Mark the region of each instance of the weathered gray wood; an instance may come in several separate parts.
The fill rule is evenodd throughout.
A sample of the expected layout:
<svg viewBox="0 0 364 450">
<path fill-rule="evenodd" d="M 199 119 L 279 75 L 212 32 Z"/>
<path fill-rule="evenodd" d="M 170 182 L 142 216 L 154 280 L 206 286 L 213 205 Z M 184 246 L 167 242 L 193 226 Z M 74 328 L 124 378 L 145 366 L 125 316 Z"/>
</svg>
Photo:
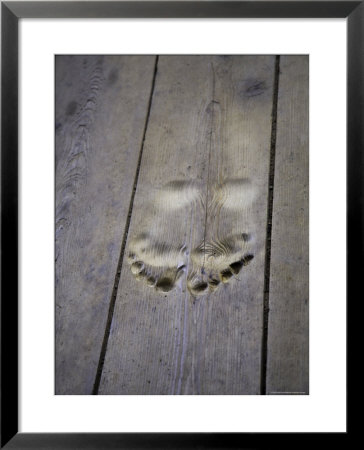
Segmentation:
<svg viewBox="0 0 364 450">
<path fill-rule="evenodd" d="M 155 89 L 127 244 L 129 263 L 124 261 L 99 394 L 259 394 L 261 353 L 265 242 L 274 66 L 274 56 L 175 56 L 162 56 L 159 60 Z M 251 254 L 255 258 L 229 281 L 220 274 L 236 259 Z M 204 283 L 212 273 L 220 282 L 215 291 Z M 225 253 L 219 258 L 207 253 L 213 251 Z M 156 288 L 148 286 L 155 278 L 159 279 Z M 163 273 L 163 265 L 170 268 Z"/>
<path fill-rule="evenodd" d="M 309 221 L 308 206 L 309 179 L 308 162 L 308 56 L 282 56 L 280 64 L 280 73 L 277 122 L 277 135 L 273 210 L 270 285 L 269 301 L 270 307 L 268 333 L 267 394 L 290 393 L 308 393 L 308 299 L 309 295 L 308 274 L 309 253 L 308 232 Z"/>
<path fill-rule="evenodd" d="M 155 57 L 149 56 L 56 56 L 56 281 L 56 394 L 91 394 L 95 378 L 121 246 L 142 141 L 153 77 Z"/>
<path fill-rule="evenodd" d="M 210 155 L 207 200 L 209 210 L 205 227 L 206 244 L 213 242 L 219 246 L 212 249 L 217 252 L 223 244 L 223 252 L 227 250 L 224 240 L 229 236 L 250 235 L 250 241 L 243 245 L 243 252 L 235 251 L 231 257 L 223 258 L 222 270 L 229 268 L 229 262 L 237 262 L 245 255 L 253 255 L 254 259 L 226 284 L 221 283 L 215 292 L 196 300 L 195 306 L 190 309 L 189 337 L 186 343 L 181 394 L 260 394 L 260 377 L 265 247 L 268 181 L 274 72 L 274 57 L 242 57 L 218 58 L 210 77 L 213 93 L 212 98 Z M 222 190 L 216 189 L 215 185 L 222 185 Z M 225 276 L 232 276 L 229 270 Z M 233 245 L 240 248 L 238 243 Z"/>
</svg>

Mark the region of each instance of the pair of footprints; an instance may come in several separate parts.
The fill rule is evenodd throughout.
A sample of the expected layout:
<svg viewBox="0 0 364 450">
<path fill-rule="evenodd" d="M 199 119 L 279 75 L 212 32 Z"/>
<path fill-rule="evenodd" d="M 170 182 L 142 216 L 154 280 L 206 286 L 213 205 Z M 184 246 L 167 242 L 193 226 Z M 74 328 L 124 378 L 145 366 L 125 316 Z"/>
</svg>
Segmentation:
<svg viewBox="0 0 364 450">
<path fill-rule="evenodd" d="M 169 183 L 160 189 L 149 204 L 151 209 L 146 215 L 148 219 L 142 227 L 143 231 L 130 240 L 128 254 L 131 271 L 136 279 L 144 282 L 158 291 L 165 293 L 172 290 L 187 271 L 187 288 L 193 297 L 216 291 L 220 285 L 228 283 L 239 274 L 243 267 L 249 264 L 254 257 L 251 250 L 252 238 L 250 234 L 240 231 L 238 226 L 240 214 L 251 204 L 255 194 L 255 190 L 247 178 L 223 182 L 211 189 L 210 200 L 203 199 L 204 190 L 192 182 L 176 181 Z M 175 232 L 182 229 L 181 224 L 186 223 L 186 218 L 190 207 L 197 207 L 201 214 L 209 217 L 209 222 L 218 222 L 221 214 L 225 217 L 225 225 L 231 232 L 221 238 L 217 232 L 213 238 L 207 239 L 206 232 L 200 243 L 190 251 L 182 238 L 179 243 Z"/>
</svg>

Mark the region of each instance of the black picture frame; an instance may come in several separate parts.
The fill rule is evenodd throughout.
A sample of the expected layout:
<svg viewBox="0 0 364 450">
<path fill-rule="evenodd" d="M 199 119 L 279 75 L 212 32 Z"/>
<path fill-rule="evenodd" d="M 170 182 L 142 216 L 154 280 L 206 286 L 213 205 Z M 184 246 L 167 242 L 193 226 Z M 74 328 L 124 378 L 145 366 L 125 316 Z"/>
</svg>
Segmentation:
<svg viewBox="0 0 364 450">
<path fill-rule="evenodd" d="M 362 291 L 360 281 L 364 272 L 363 255 L 363 192 L 364 96 L 364 1 L 257 1 L 204 1 L 174 2 L 140 1 L 136 2 L 102 1 L 84 2 L 10 1 L 1 2 L 1 448 L 12 449 L 103 449 L 112 448 L 129 449 L 150 448 L 155 449 L 250 448 L 269 447 L 278 440 L 281 447 L 291 447 L 296 442 L 305 445 L 312 436 L 310 433 L 261 433 L 58 433 L 18 433 L 18 50 L 18 19 L 24 18 L 227 18 L 347 18 L 347 204 L 347 305 L 350 298 L 358 300 L 357 293 Z M 346 433 L 336 433 L 335 442 L 345 445 L 350 431 L 349 425 Z M 326 433 L 315 433 L 315 445 L 323 441 L 327 444 Z"/>
</svg>

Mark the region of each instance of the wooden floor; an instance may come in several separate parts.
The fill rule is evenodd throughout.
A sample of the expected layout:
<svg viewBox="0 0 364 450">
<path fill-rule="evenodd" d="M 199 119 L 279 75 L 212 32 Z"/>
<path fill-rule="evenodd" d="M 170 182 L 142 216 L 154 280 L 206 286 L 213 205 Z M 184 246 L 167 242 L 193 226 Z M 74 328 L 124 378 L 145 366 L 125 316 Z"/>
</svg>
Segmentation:
<svg viewBox="0 0 364 450">
<path fill-rule="evenodd" d="M 55 265 L 56 293 L 55 309 L 56 323 L 56 394 L 137 394 L 141 395 L 308 394 L 308 56 L 56 56 L 56 261 Z"/>
</svg>

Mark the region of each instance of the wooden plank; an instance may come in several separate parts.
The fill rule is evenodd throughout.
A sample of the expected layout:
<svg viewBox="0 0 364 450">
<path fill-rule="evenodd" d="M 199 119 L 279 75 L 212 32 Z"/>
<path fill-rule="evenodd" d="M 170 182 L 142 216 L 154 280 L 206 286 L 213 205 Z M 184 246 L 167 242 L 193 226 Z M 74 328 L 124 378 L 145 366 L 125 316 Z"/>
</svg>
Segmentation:
<svg viewBox="0 0 364 450">
<path fill-rule="evenodd" d="M 98 364 L 118 262 L 144 130 L 153 78 L 155 57 L 149 56 L 56 56 L 56 281 L 56 394 L 91 394 Z"/>
<path fill-rule="evenodd" d="M 284 393 L 308 393 L 308 321 L 309 275 L 308 271 L 309 255 L 308 227 L 309 223 L 308 196 L 309 189 L 308 154 L 308 56 L 303 56 L 281 56 L 277 122 L 277 134 L 272 229 L 271 268 L 269 295 L 268 353 L 267 368 L 267 394 Z"/>
<path fill-rule="evenodd" d="M 264 260 L 274 67 L 274 56 L 162 56 L 159 61 L 151 112 L 127 245 L 129 262 L 124 261 L 99 394 L 259 394 L 262 327 Z"/>
</svg>

